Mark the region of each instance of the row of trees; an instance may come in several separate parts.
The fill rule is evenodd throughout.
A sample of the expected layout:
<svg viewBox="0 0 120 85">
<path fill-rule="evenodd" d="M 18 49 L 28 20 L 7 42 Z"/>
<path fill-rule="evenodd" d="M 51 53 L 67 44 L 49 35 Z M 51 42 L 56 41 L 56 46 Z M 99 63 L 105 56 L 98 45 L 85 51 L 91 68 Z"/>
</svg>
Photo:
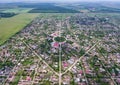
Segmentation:
<svg viewBox="0 0 120 85">
<path fill-rule="evenodd" d="M 0 18 L 6 18 L 11 17 L 17 15 L 14 13 L 0 13 Z"/>
</svg>

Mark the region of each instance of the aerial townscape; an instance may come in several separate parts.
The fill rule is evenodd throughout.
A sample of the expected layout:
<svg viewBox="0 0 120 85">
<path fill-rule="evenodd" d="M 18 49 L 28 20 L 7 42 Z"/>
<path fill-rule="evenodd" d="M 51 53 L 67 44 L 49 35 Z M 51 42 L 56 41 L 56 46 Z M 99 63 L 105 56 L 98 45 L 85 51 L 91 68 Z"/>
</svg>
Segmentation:
<svg viewBox="0 0 120 85">
<path fill-rule="evenodd" d="M 62 4 L 54 3 L 31 3 L 29 4 L 25 3 L 1 3 L 0 8 L 0 67 L 0 85 L 120 85 L 120 16 L 120 2 L 117 6 L 112 8 L 109 4 L 105 3 L 104 4 L 92 3 L 89 6 L 87 2 L 81 4 L 77 3 L 73 4 L 72 3 L 66 4 L 60 3 Z M 5 8 L 6 4 L 9 6 Z"/>
</svg>

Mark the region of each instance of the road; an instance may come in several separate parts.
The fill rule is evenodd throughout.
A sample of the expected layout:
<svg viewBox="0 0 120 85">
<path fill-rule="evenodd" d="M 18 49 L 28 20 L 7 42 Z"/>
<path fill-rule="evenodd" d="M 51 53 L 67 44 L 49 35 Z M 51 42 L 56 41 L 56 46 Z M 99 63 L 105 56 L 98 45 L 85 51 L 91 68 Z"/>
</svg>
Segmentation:
<svg viewBox="0 0 120 85">
<path fill-rule="evenodd" d="M 31 50 L 32 50 L 32 51 L 39 59 L 41 61 L 54 73 L 59 76 L 59 75 L 54 69 L 50 67 L 48 63 L 45 63 L 47 62 L 40 57 L 43 55 L 39 55 L 28 45 L 25 41 L 21 41 Z"/>
<path fill-rule="evenodd" d="M 54 73 L 55 73 L 55 75 L 59 76 L 59 85 L 61 85 L 62 81 L 62 75 L 66 74 L 66 73 L 72 69 L 79 61 L 81 61 L 82 58 L 96 46 L 100 41 L 97 41 L 90 49 L 86 51 L 86 53 L 77 60 L 69 67 L 68 68 L 65 72 L 62 73 L 61 69 L 62 71 L 62 62 L 61 55 L 62 57 L 61 52 L 61 46 L 60 44 L 59 51 L 59 73 L 57 72 L 50 66 L 49 65 L 45 60 L 43 60 L 41 56 L 43 55 L 39 55 L 32 49 L 33 48 L 29 46 L 26 42 L 22 40 L 23 43 L 31 50 L 32 50 L 32 51 L 39 59 L 41 61 Z M 60 30 L 61 32 L 62 23 L 62 20 L 60 23 L 61 24 L 59 28 L 59 32 Z M 67 21 L 68 28 L 70 31 L 72 33 L 70 29 L 70 26 Z M 61 35 L 61 33 L 60 31 L 59 35 L 60 37 Z"/>
<path fill-rule="evenodd" d="M 82 58 L 94 48 L 100 41 L 98 41 L 97 43 L 96 41 L 96 45 L 95 43 L 89 50 L 88 49 L 86 53 L 73 63 L 74 64 L 70 66 L 66 71 L 62 73 L 62 75 L 65 74 L 70 70 L 80 61 L 81 61 Z"/>
</svg>

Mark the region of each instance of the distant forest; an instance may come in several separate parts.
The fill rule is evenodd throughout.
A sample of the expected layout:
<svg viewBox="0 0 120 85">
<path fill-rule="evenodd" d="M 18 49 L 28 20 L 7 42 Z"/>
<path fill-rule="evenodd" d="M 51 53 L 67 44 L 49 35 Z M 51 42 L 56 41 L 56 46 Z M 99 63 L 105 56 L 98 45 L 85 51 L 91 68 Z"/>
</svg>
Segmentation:
<svg viewBox="0 0 120 85">
<path fill-rule="evenodd" d="M 79 11 L 71 9 L 64 8 L 62 7 L 56 6 L 53 4 L 41 3 L 43 4 L 38 3 L 40 4 L 34 4 L 28 5 L 30 4 L 22 5 L 19 7 L 30 8 L 35 8 L 31 10 L 30 9 L 29 13 L 81 13 Z"/>
<path fill-rule="evenodd" d="M 96 3 L 83 3 L 77 6 L 81 9 L 82 7 L 82 9 L 86 9 L 93 13 L 120 13 L 120 8 L 115 8 L 109 7 Z"/>
<path fill-rule="evenodd" d="M 12 9 L 17 8 L 31 8 L 33 9 L 27 12 L 30 13 L 82 13 L 87 10 L 87 12 L 92 13 L 120 13 L 120 8 L 115 8 L 111 6 L 106 6 L 101 4 L 103 3 L 84 3 L 70 4 L 60 5 L 62 4 L 48 3 L 7 3 L 5 4 L 0 4 L 0 10 Z M 10 14 L 6 13 L 5 13 L 0 13 L 0 16 L 3 17 L 8 17 L 16 15 L 11 13 Z"/>
<path fill-rule="evenodd" d="M 4 13 L 0 12 L 0 18 L 5 18 L 12 17 L 16 15 L 15 13 Z"/>
</svg>

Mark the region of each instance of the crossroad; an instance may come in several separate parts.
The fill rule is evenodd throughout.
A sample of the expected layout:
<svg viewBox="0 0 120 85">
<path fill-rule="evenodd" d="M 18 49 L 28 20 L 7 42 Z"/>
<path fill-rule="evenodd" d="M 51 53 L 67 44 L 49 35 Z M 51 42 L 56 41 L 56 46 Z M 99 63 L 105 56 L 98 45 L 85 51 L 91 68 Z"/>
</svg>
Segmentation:
<svg viewBox="0 0 120 85">
<path fill-rule="evenodd" d="M 41 56 L 44 56 L 40 54 L 39 56 L 38 53 L 37 53 L 33 50 L 31 46 L 29 46 L 24 40 L 20 40 L 34 53 L 37 57 L 38 57 L 40 61 L 42 61 L 54 74 L 55 72 L 55 76 L 56 74 L 59 78 L 59 85 L 61 85 L 62 79 L 62 75 L 66 74 L 66 73 L 72 69 L 79 61 L 81 61 L 82 58 L 96 46 L 100 41 L 98 41 L 89 49 L 88 49 L 86 53 L 77 60 L 69 67 L 67 67 L 69 68 L 64 71 L 66 72 L 62 72 L 62 66 L 61 68 L 62 64 L 62 62 L 61 55 L 62 57 L 61 52 L 61 46 L 60 44 L 59 51 L 59 72 L 56 72 L 44 59 L 43 60 Z M 59 27 L 59 31 L 61 31 L 61 27 Z M 70 31 L 70 26 L 68 26 L 68 27 Z M 61 36 L 61 33 L 59 33 L 59 36 Z M 62 22 L 59 23 L 62 25 Z"/>
</svg>

